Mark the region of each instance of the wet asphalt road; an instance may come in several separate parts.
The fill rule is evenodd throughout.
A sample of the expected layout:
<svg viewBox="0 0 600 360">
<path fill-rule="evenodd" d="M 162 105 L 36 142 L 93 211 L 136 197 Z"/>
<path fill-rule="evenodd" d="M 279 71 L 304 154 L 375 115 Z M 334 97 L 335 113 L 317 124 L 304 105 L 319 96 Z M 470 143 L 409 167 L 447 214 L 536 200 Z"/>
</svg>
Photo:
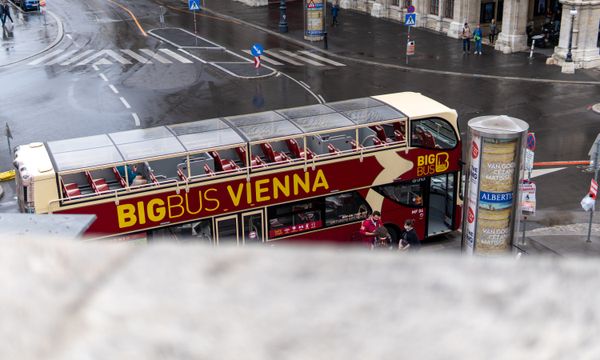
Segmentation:
<svg viewBox="0 0 600 360">
<path fill-rule="evenodd" d="M 8 122 L 13 132 L 13 144 L 53 140 L 137 128 L 137 118 L 141 128 L 316 103 L 315 93 L 330 101 L 401 91 L 418 91 L 458 110 L 463 136 L 468 120 L 476 116 L 491 114 L 507 114 L 527 120 L 538 139 L 535 161 L 574 160 L 587 159 L 588 148 L 600 130 L 600 117 L 586 108 L 600 99 L 598 86 L 557 84 L 525 83 L 513 80 L 491 80 L 400 71 L 343 61 L 345 66 L 298 66 L 287 63 L 281 66 L 269 65 L 286 75 L 251 80 L 235 78 L 213 67 L 188 57 L 193 63 L 172 62 L 168 65 L 154 60 L 151 65 L 135 62 L 77 66 L 77 60 L 69 65 L 46 62 L 33 66 L 24 62 L 0 70 L 2 104 L 0 122 Z M 57 48 L 75 54 L 88 50 L 121 49 L 140 50 L 177 49 L 151 36 L 145 36 L 122 8 L 107 0 L 93 0 L 82 2 L 54 0 L 51 9 L 64 21 L 65 37 Z M 295 54 L 302 48 L 235 22 L 201 14 L 196 17 L 198 35 L 217 43 L 238 54 L 250 58 L 243 51 L 255 43 L 262 43 L 266 49 L 285 50 Z M 547 210 L 577 210 L 589 184 L 590 175 L 576 168 L 568 169 L 538 177 L 538 207 Z M 160 6 L 166 7 L 165 26 L 194 31 L 193 18 L 182 1 L 163 1 L 136 0 L 126 3 L 145 31 L 162 27 L 159 21 Z M 11 161 L 5 150 L 0 155 L 0 169 L 6 169 Z M 311 93 L 297 82 L 310 86 Z"/>
</svg>

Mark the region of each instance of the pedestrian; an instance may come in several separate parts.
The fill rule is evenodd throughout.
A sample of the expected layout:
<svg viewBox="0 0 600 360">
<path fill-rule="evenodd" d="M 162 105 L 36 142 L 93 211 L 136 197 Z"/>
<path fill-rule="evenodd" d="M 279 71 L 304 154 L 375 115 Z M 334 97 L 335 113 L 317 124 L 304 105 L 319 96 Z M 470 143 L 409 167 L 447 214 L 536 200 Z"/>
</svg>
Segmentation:
<svg viewBox="0 0 600 360">
<path fill-rule="evenodd" d="M 3 6 L 3 18 L 2 22 L 3 26 L 5 25 L 7 16 L 10 19 L 11 23 L 14 23 L 10 13 L 10 7 L 7 1 L 5 0 L 4 1 L 2 8 Z"/>
<path fill-rule="evenodd" d="M 497 27 L 495 19 L 492 19 L 491 22 L 490 26 L 490 30 L 489 39 L 490 45 L 494 45 L 495 44 L 495 40 L 497 33 Z"/>
<path fill-rule="evenodd" d="M 130 186 L 138 186 L 146 184 L 147 180 L 142 175 L 137 173 L 137 168 L 134 164 L 130 167 L 129 165 L 120 165 L 122 166 L 117 166 L 117 170 L 120 176 L 125 180 L 126 176 Z"/>
<path fill-rule="evenodd" d="M 337 17 L 339 13 L 339 6 L 338 1 L 334 1 L 331 12 L 332 16 L 332 25 L 330 26 L 334 27 L 338 22 Z"/>
<path fill-rule="evenodd" d="M 469 54 L 470 52 L 470 48 L 471 30 L 468 24 L 468 23 L 465 22 L 463 27 L 461 36 L 463 40 L 463 53 L 465 53 Z"/>
<path fill-rule="evenodd" d="M 371 246 L 371 250 L 377 249 L 388 250 L 392 250 L 392 244 L 390 235 L 388 230 L 383 225 L 374 231 L 375 237 L 375 241 Z"/>
<path fill-rule="evenodd" d="M 2 24 L 3 29 L 5 24 L 4 11 L 4 3 L 0 4 L 0 21 Z"/>
<path fill-rule="evenodd" d="M 420 240 L 419 240 L 415 230 L 414 231 L 414 227 L 415 219 L 408 219 L 405 221 L 404 228 L 405 230 L 399 243 L 399 250 L 403 251 L 407 250 L 411 252 L 415 252 L 419 250 L 421 246 Z"/>
<path fill-rule="evenodd" d="M 481 55 L 482 53 L 482 31 L 480 27 L 480 24 L 478 23 L 475 30 L 473 32 L 473 38 L 475 42 L 475 54 L 477 54 Z"/>
<path fill-rule="evenodd" d="M 360 232 L 362 236 L 362 240 L 365 246 L 371 247 L 375 242 L 375 235 L 376 237 L 375 231 L 379 228 L 383 226 L 381 219 L 381 213 L 378 211 L 374 211 L 371 216 L 370 216 L 361 223 Z"/>
</svg>

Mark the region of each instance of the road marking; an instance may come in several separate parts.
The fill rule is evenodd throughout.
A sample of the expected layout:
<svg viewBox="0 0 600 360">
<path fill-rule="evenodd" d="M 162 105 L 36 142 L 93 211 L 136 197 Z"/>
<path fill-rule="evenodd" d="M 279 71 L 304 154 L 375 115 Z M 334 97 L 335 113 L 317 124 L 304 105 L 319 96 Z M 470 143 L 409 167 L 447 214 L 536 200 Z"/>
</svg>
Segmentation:
<svg viewBox="0 0 600 360">
<path fill-rule="evenodd" d="M 533 178 L 544 175 L 559 171 L 565 169 L 565 167 L 561 167 L 559 168 L 539 169 L 534 169 L 531 174 L 531 178 Z"/>
<path fill-rule="evenodd" d="M 132 113 L 132 118 L 133 116 L 134 120 L 136 126 L 140 126 L 140 120 L 137 114 L 136 113 Z"/>
<path fill-rule="evenodd" d="M 101 60 L 96 61 L 93 65 L 93 66 L 102 65 L 110 65 L 114 64 L 110 61 L 104 58 L 99 59 Z"/>
<path fill-rule="evenodd" d="M 93 60 L 97 58 L 105 55 L 108 56 L 124 65 L 127 64 L 131 64 L 131 62 L 114 51 L 112 50 L 102 50 L 75 65 L 78 66 L 85 65 L 87 64 Z M 108 63 L 103 63 L 106 64 Z"/>
<path fill-rule="evenodd" d="M 47 66 L 56 64 L 66 60 L 74 54 L 80 50 L 78 49 L 74 49 L 76 50 L 71 50 L 63 54 L 52 60 L 51 60 L 45 64 Z"/>
<path fill-rule="evenodd" d="M 27 64 L 30 65 L 37 65 L 44 61 L 57 55 L 63 52 L 65 50 L 56 50 L 37 59 Z"/>
<path fill-rule="evenodd" d="M 115 87 L 114 85 L 110 84 L 109 85 L 110 89 L 116 94 L 119 94 L 119 92 Z"/>
<path fill-rule="evenodd" d="M 94 52 L 96 50 L 87 50 L 83 52 L 72 58 L 67 61 L 61 63 L 60 65 L 67 66 L 65 65 L 69 65 L 74 62 Z"/>
<path fill-rule="evenodd" d="M 207 64 L 207 61 L 204 60 L 190 53 L 184 49 L 180 48 L 178 50 L 191 57 L 203 63 L 203 64 Z"/>
<path fill-rule="evenodd" d="M 141 63 L 148 64 L 152 64 L 152 62 L 148 59 L 145 58 L 131 50 L 127 49 L 121 49 L 122 52 L 130 56 L 136 60 Z"/>
<path fill-rule="evenodd" d="M 265 55 L 261 55 L 261 60 L 263 60 L 274 65 L 281 66 L 286 65 L 282 63 L 270 58 Z M 250 50 L 242 50 L 243 52 L 253 56 Z"/>
<path fill-rule="evenodd" d="M 99 75 L 104 81 L 108 82 L 108 78 L 102 73 L 99 74 Z"/>
<path fill-rule="evenodd" d="M 98 66 L 94 64 L 92 67 L 95 71 L 99 71 L 99 70 Z"/>
<path fill-rule="evenodd" d="M 127 109 L 130 109 L 131 107 L 124 97 L 120 97 L 121 102 L 122 102 Z"/>
<path fill-rule="evenodd" d="M 308 88 L 310 88 L 310 86 L 304 82 L 303 81 L 299 81 L 301 84 Z"/>
<path fill-rule="evenodd" d="M 313 53 L 305 50 L 301 50 L 303 51 L 299 51 L 299 53 L 312 57 L 319 60 L 330 64 L 336 66 L 346 66 L 346 65 L 332 60 Z"/>
<path fill-rule="evenodd" d="M 66 34 L 67 37 L 71 40 L 73 40 L 72 36 L 70 34 Z"/>
<path fill-rule="evenodd" d="M 293 65 L 301 66 L 305 65 L 301 63 L 294 60 L 290 58 L 274 52 L 270 50 L 268 52 L 269 55 L 278 59 L 289 63 Z M 267 52 L 266 50 L 265 53 Z"/>
<path fill-rule="evenodd" d="M 144 53 L 154 59 L 155 59 L 164 64 L 171 64 L 173 63 L 169 60 L 163 57 L 157 53 L 152 52 L 150 49 L 140 49 L 139 51 Z"/>
<path fill-rule="evenodd" d="M 285 50 L 278 50 L 282 53 L 300 60 L 315 66 L 324 66 L 324 65 L 318 62 L 299 55 L 289 51 Z"/>
<path fill-rule="evenodd" d="M 168 49 L 160 49 L 158 50 L 166 54 L 183 63 L 193 63 L 193 62 L 186 58 Z"/>
<path fill-rule="evenodd" d="M 319 94 L 318 96 L 320 99 L 322 103 L 326 103 L 326 102 L 322 95 Z"/>
</svg>

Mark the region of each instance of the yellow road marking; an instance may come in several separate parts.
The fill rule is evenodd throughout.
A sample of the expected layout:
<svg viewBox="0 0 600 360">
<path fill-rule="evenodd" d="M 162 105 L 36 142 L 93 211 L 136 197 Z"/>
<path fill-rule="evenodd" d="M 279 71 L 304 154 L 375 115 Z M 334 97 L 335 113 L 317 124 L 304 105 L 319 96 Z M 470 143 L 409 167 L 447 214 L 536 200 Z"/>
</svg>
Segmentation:
<svg viewBox="0 0 600 360">
<path fill-rule="evenodd" d="M 132 14 L 134 13 L 124 6 L 112 0 L 107 0 L 110 2 L 118 6 L 124 10 L 129 14 L 136 24 L 137 26 L 144 36 L 148 36 L 138 21 L 136 17 L 134 14 Z"/>
</svg>

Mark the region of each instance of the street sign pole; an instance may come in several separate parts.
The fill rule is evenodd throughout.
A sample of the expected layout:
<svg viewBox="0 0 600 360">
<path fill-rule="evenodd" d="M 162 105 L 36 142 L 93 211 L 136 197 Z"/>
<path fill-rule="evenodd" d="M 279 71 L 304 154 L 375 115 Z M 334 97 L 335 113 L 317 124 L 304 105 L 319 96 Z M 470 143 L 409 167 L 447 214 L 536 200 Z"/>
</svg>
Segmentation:
<svg viewBox="0 0 600 360">
<path fill-rule="evenodd" d="M 407 48 L 410 41 L 410 34 L 411 26 L 408 27 L 407 36 Z M 408 65 L 408 60 L 409 56 L 408 55 L 408 51 L 406 51 L 406 65 Z"/>
<path fill-rule="evenodd" d="M 12 139 L 12 134 L 9 126 L 8 123 L 6 123 L 5 128 L 5 135 L 7 139 L 8 145 L 9 154 L 9 158 L 13 159 L 12 158 L 12 149 L 10 140 Z"/>
<path fill-rule="evenodd" d="M 594 164 L 594 179 L 597 183 L 598 179 L 598 174 L 599 170 L 598 161 L 599 153 L 600 139 L 597 139 L 595 143 Z M 590 216 L 588 230 L 588 234 L 586 242 L 590 243 L 591 241 L 591 231 L 593 216 L 595 210 L 595 206 L 591 209 L 590 214 Z"/>
</svg>

